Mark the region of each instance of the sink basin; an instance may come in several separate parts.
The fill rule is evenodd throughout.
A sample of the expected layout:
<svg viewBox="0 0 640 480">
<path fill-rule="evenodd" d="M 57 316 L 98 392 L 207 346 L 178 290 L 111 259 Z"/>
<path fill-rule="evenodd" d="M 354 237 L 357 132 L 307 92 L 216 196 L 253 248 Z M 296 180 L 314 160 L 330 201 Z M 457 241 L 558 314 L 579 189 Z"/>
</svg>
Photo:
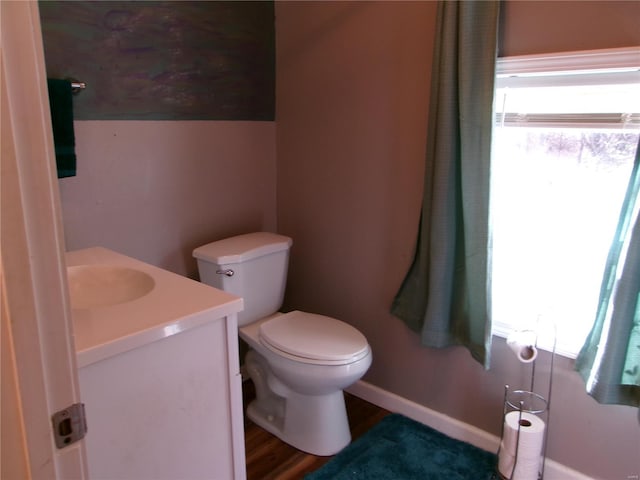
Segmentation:
<svg viewBox="0 0 640 480">
<path fill-rule="evenodd" d="M 72 309 L 87 309 L 115 305 L 135 300 L 149 293 L 154 288 L 155 282 L 149 274 L 132 268 L 108 265 L 80 265 L 67 268 L 71 305 Z"/>
</svg>

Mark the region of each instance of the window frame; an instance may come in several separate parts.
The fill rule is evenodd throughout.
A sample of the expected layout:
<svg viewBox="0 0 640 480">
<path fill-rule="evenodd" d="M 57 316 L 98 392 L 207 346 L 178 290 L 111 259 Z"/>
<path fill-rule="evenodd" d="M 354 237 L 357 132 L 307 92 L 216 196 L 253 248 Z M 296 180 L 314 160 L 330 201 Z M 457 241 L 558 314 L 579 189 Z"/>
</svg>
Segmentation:
<svg viewBox="0 0 640 480">
<path fill-rule="evenodd" d="M 495 91 L 501 88 L 515 87 L 574 86 L 613 83 L 640 83 L 640 46 L 619 48 L 504 57 L 497 58 Z M 624 129 L 631 127 L 634 131 L 640 127 L 640 112 L 621 112 L 617 114 L 533 114 L 525 115 L 496 113 L 496 124 L 515 126 L 576 127 L 599 127 Z M 558 346 L 552 341 L 541 338 L 538 347 L 548 351 L 554 350 L 557 354 L 574 359 L 578 353 Z M 513 324 L 492 319 L 492 335 L 507 338 L 517 327 Z"/>
</svg>

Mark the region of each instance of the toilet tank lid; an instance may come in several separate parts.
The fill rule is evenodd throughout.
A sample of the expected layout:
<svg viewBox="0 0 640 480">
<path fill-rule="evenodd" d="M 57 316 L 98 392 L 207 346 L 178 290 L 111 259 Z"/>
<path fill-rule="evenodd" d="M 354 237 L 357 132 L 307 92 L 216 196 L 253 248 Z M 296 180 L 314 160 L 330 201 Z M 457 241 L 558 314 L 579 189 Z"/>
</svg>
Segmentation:
<svg viewBox="0 0 640 480">
<path fill-rule="evenodd" d="M 198 247 L 192 252 L 195 258 L 211 262 L 220 265 L 239 263 L 261 256 L 281 251 L 289 248 L 292 244 L 292 238 L 268 232 L 256 232 L 227 238 Z"/>
</svg>

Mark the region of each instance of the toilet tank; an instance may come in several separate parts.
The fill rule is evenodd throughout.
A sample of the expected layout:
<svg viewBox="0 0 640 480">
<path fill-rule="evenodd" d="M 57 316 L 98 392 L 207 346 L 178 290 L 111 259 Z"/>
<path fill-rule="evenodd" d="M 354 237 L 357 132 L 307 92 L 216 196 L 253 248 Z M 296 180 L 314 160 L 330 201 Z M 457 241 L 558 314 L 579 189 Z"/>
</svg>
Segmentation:
<svg viewBox="0 0 640 480">
<path fill-rule="evenodd" d="M 267 232 L 257 232 L 224 239 L 207 244 L 195 249 L 192 255 L 197 259 L 200 281 L 243 298 L 244 302 L 244 310 L 238 314 L 238 325 L 243 326 L 265 317 L 278 311 L 282 305 L 286 284 L 289 254 L 292 238 Z"/>
</svg>

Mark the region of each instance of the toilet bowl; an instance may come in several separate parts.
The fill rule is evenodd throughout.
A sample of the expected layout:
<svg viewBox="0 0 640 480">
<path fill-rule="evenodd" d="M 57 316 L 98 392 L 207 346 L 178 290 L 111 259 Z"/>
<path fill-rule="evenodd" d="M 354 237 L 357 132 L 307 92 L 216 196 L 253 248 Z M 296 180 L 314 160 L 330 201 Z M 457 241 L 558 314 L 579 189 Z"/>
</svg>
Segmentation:
<svg viewBox="0 0 640 480">
<path fill-rule="evenodd" d="M 342 390 L 362 377 L 371 365 L 371 351 L 363 336 L 364 345 L 359 344 L 354 348 L 353 357 L 338 360 L 329 358 L 325 360 L 299 356 L 299 352 L 291 353 L 273 346 L 261 331 L 263 326 L 269 328 L 271 322 L 293 315 L 298 319 L 309 315 L 320 321 L 322 316 L 295 311 L 284 315 L 280 314 L 241 328 L 240 335 L 252 349 L 245 360 L 245 366 L 256 387 L 257 398 L 248 406 L 247 415 L 255 423 L 299 449 L 317 455 L 333 455 L 350 443 L 351 439 Z M 304 343 L 305 338 L 300 335 L 299 340 Z M 338 321 L 327 317 L 323 318 L 329 321 Z M 340 322 L 343 326 L 350 327 L 346 323 Z M 290 335 L 292 341 L 296 336 Z M 354 333 L 360 333 L 353 328 Z"/>
<path fill-rule="evenodd" d="M 372 359 L 371 350 L 363 334 L 347 323 L 330 317 L 299 311 L 281 313 L 277 311 L 282 303 L 291 238 L 269 233 L 259 232 L 210 243 L 193 251 L 198 263 L 201 281 L 243 297 L 246 310 L 239 315 L 239 335 L 251 347 L 243 363 L 256 388 L 256 398 L 247 408 L 247 416 L 258 425 L 296 448 L 315 455 L 333 455 L 350 443 L 351 439 L 344 400 L 343 389 L 360 379 L 370 367 Z"/>
</svg>

